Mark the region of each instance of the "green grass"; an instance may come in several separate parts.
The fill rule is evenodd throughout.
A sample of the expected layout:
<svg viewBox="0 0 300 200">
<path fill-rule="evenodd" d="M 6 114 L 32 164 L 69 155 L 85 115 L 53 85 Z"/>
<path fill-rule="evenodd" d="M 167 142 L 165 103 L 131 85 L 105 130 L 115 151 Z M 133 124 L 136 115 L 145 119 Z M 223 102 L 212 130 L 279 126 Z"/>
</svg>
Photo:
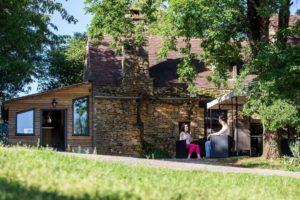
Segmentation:
<svg viewBox="0 0 300 200">
<path fill-rule="evenodd" d="M 251 168 L 273 169 L 277 169 L 289 171 L 295 171 L 300 172 L 300 167 L 299 162 L 292 162 L 292 158 L 287 158 L 289 157 L 284 158 L 280 158 L 275 160 L 268 160 L 262 157 L 248 157 L 244 156 L 246 157 L 232 157 L 221 159 L 218 160 L 217 163 L 224 164 L 228 164 L 240 167 Z"/>
<path fill-rule="evenodd" d="M 49 150 L 28 149 L 19 147 L 9 148 L 0 147 L 0 199 L 20 199 L 24 200 L 47 199 L 112 199 L 153 199 L 157 200 L 164 199 L 253 199 L 298 199 L 300 195 L 300 180 L 287 177 L 269 176 L 264 176 L 245 174 L 231 174 L 215 173 L 204 171 L 181 171 L 134 166 L 130 166 L 75 157 L 65 156 Z"/>
</svg>

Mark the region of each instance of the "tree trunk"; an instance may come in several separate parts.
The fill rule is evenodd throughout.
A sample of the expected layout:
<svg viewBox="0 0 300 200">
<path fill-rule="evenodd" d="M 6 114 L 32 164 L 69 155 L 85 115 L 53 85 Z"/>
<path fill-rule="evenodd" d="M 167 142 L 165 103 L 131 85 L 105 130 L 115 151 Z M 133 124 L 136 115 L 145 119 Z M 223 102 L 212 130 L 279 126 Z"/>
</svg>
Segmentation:
<svg viewBox="0 0 300 200">
<path fill-rule="evenodd" d="M 289 24 L 290 11 L 289 9 L 291 4 L 291 0 L 284 0 L 283 2 L 282 0 L 280 7 L 279 6 L 278 24 L 278 30 L 277 34 L 278 38 L 278 43 L 281 45 L 286 46 L 287 41 L 288 39 L 286 35 L 284 34 L 284 30 L 288 28 Z"/>
<path fill-rule="evenodd" d="M 267 158 L 268 159 L 276 159 L 280 157 L 281 156 L 280 143 L 280 138 L 277 132 L 275 131 L 271 131 L 264 127 L 263 140 L 263 157 Z"/>
<path fill-rule="evenodd" d="M 271 16 L 262 16 L 259 12 L 260 7 L 264 4 L 266 4 L 266 0 L 247 0 L 247 10 L 248 30 L 248 36 L 250 41 L 251 49 L 254 56 L 259 50 L 260 46 L 260 45 L 269 43 L 269 20 Z"/>
</svg>

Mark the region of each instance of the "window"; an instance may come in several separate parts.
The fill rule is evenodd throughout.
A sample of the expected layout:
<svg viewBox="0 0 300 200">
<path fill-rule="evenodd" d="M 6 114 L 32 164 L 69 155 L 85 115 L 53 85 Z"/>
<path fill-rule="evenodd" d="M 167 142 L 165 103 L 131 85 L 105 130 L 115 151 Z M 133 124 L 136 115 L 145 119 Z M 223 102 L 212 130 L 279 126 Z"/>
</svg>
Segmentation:
<svg viewBox="0 0 300 200">
<path fill-rule="evenodd" d="M 89 131 L 88 122 L 88 101 L 88 97 L 83 97 L 85 98 L 75 99 L 73 102 L 73 134 L 76 135 L 87 135 L 89 134 L 88 129 Z"/>
<path fill-rule="evenodd" d="M 17 131 L 16 134 L 25 135 L 33 135 L 34 133 L 34 111 L 33 109 L 31 110 L 24 111 L 17 113 L 16 120 Z"/>
</svg>

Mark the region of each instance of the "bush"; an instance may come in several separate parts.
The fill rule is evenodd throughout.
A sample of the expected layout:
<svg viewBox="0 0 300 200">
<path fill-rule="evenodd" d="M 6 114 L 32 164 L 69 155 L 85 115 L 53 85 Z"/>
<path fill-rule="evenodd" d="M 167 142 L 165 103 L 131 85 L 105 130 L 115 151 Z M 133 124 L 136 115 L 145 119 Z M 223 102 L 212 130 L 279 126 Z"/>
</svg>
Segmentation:
<svg viewBox="0 0 300 200">
<path fill-rule="evenodd" d="M 299 169 L 300 163 L 300 141 L 295 141 L 297 142 L 290 143 L 290 148 L 292 152 L 293 156 L 294 157 L 285 157 L 283 158 L 283 162 L 285 166 L 285 168 L 291 171 L 294 171 Z"/>
<path fill-rule="evenodd" d="M 296 142 L 290 144 L 290 148 L 292 152 L 294 158 L 299 159 L 300 161 L 300 141 L 296 141 Z"/>
<path fill-rule="evenodd" d="M 8 143 L 8 124 L 6 123 L 0 123 L 0 143 L 5 144 L 3 145 L 7 145 Z"/>
</svg>

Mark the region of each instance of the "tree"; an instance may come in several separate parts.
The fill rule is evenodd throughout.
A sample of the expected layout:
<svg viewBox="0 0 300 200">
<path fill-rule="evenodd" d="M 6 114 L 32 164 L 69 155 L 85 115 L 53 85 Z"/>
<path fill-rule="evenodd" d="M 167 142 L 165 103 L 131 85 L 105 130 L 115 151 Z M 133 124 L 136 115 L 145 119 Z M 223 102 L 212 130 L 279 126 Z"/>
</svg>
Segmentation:
<svg viewBox="0 0 300 200">
<path fill-rule="evenodd" d="M 164 22 L 171 22 L 166 27 L 165 31 L 166 43 L 163 53 L 167 52 L 174 49 L 176 39 L 181 36 L 186 38 L 186 47 L 180 50 L 187 55 L 178 72 L 181 79 L 187 81 L 193 86 L 194 74 L 194 68 L 191 63 L 189 57 L 195 57 L 189 50 L 190 46 L 189 41 L 190 37 L 202 37 L 203 41 L 201 45 L 204 51 L 200 55 L 206 65 L 214 67 L 212 79 L 217 85 L 226 84 L 229 68 L 232 64 L 242 60 L 245 63 L 238 81 L 236 85 L 236 90 L 247 89 L 248 96 L 248 100 L 244 108 L 246 114 L 251 115 L 255 113 L 259 115 L 264 128 L 264 146 L 263 153 L 266 158 L 276 158 L 280 156 L 279 134 L 278 130 L 286 126 L 292 126 L 300 130 L 300 126 L 299 95 L 299 91 L 300 59 L 300 51 L 299 46 L 288 45 L 288 38 L 294 35 L 300 35 L 299 23 L 293 27 L 289 27 L 289 19 L 290 15 L 289 8 L 291 4 L 291 0 L 258 0 L 236 1 L 228 0 L 224 1 L 206 0 L 170 0 Z M 256 82 L 249 87 L 244 87 L 241 80 L 250 73 L 254 73 L 258 75 Z M 278 20 L 278 29 L 275 35 L 270 35 L 270 18 L 275 15 Z"/>
<path fill-rule="evenodd" d="M 135 41 L 144 41 L 147 35 L 152 33 L 153 25 L 157 25 L 159 20 L 159 31 L 156 27 L 154 32 L 164 35 L 164 47 L 159 54 L 162 58 L 171 50 L 178 50 L 186 56 L 178 68 L 179 80 L 189 83 L 188 91 L 192 95 L 198 95 L 197 89 L 194 84 L 196 72 L 192 62 L 193 58 L 200 57 L 206 65 L 214 68 L 211 80 L 219 86 L 225 85 L 228 78 L 230 66 L 235 63 L 241 62 L 245 63 L 236 86 L 236 90 L 247 89 L 249 99 L 244 108 L 246 114 L 251 115 L 255 113 L 259 115 L 264 127 L 264 155 L 268 158 L 275 158 L 280 156 L 278 129 L 288 125 L 300 129 L 299 112 L 299 78 L 299 47 L 286 44 L 291 35 L 299 35 L 299 24 L 293 27 L 289 27 L 289 8 L 291 4 L 291 0 L 226 0 L 222 1 L 216 0 L 170 0 L 166 1 L 144 0 L 116 0 L 112 1 L 104 0 L 100 1 L 86 0 L 88 11 L 94 15 L 90 31 L 92 36 L 107 34 L 112 36 L 115 40 L 114 44 L 124 45 L 129 38 Z M 146 20 L 136 23 L 126 17 L 134 5 L 140 9 Z M 201 46 L 204 51 L 197 54 L 192 53 L 190 41 L 192 37 L 203 38 Z M 241 80 L 248 74 L 258 74 L 257 82 L 250 87 L 245 87 Z M 270 18 L 277 13 L 278 29 L 275 35 L 270 36 Z M 185 47 L 177 49 L 176 42 L 178 37 L 184 37 L 186 42 Z M 278 108 L 281 112 L 276 112 Z"/>
<path fill-rule="evenodd" d="M 46 52 L 45 61 L 43 66 L 39 71 L 38 75 L 39 87 L 40 89 L 45 90 L 61 87 L 82 82 L 83 78 L 83 74 L 86 49 L 86 33 L 75 33 L 74 36 L 66 38 L 66 43 L 59 44 L 53 47 Z"/>
<path fill-rule="evenodd" d="M 40 65 L 44 51 L 48 46 L 60 41 L 58 37 L 52 31 L 58 28 L 50 21 L 52 13 L 59 12 L 63 19 L 68 21 L 70 23 L 74 23 L 77 21 L 63 8 L 61 3 L 58 3 L 54 0 L 0 0 L 0 71 L 0 99 L 9 98 L 16 95 L 19 91 L 24 91 L 24 86 L 32 81 L 32 79 L 35 75 L 36 70 Z"/>
<path fill-rule="evenodd" d="M 143 45 L 146 40 L 147 40 L 146 36 L 150 33 L 152 29 L 149 29 L 150 25 L 156 21 L 156 16 L 160 14 L 158 9 L 162 4 L 163 0 L 95 0 L 85 0 L 87 11 L 93 15 L 89 31 L 90 36 L 94 39 L 99 39 L 106 34 L 111 36 L 113 40 L 112 39 L 111 45 L 119 51 L 129 40 L 135 44 L 133 45 L 139 46 Z M 142 20 L 136 21 L 131 18 L 133 8 L 141 12 L 140 13 L 145 18 Z"/>
</svg>

